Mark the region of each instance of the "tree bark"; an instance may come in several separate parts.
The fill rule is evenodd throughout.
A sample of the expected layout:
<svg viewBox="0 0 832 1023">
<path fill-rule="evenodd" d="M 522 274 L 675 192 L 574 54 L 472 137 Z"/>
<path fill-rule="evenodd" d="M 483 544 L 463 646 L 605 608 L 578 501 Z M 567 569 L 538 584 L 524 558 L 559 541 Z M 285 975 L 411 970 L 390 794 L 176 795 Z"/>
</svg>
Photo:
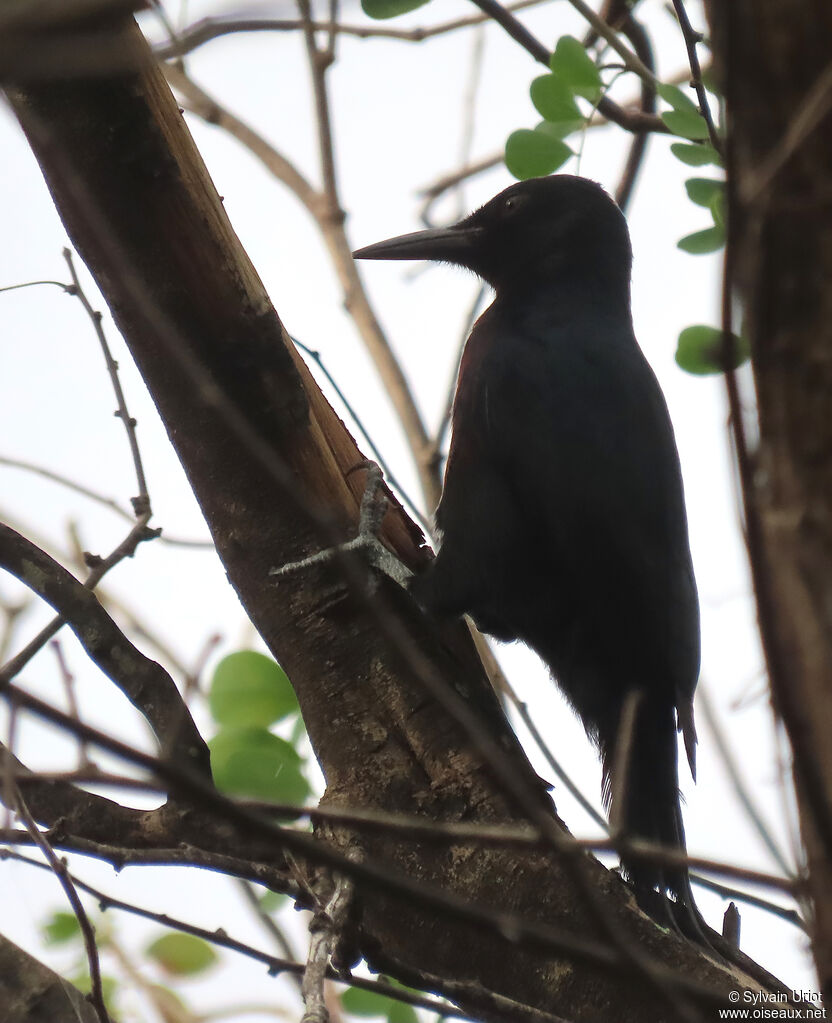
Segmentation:
<svg viewBox="0 0 832 1023">
<path fill-rule="evenodd" d="M 742 298 L 757 393 L 760 437 L 744 473 L 748 532 L 761 628 L 770 674 L 774 707 L 786 726 L 793 752 L 793 767 L 814 908 L 813 945 L 825 1000 L 832 998 L 832 735 L 832 334 L 832 72 L 828 53 L 832 36 L 832 6 L 817 0 L 735 0 L 708 4 L 719 74 L 724 84 L 729 122 L 730 243 L 732 276 Z"/>
<path fill-rule="evenodd" d="M 3 1008 L 3 1023 L 70 1023 L 99 1023 L 99 1017 L 85 995 L 74 986 L 0 934 L 0 1004 Z"/>
</svg>

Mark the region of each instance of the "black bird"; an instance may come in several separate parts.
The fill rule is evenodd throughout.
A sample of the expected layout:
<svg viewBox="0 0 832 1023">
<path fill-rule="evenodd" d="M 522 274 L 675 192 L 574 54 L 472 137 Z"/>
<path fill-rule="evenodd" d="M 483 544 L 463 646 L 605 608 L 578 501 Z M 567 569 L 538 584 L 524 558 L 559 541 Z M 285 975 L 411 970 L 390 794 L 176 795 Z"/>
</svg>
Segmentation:
<svg viewBox="0 0 832 1023">
<path fill-rule="evenodd" d="M 356 258 L 438 260 L 472 269 L 495 290 L 495 300 L 474 326 L 463 353 L 453 407 L 452 436 L 441 500 L 435 516 L 442 543 L 429 571 L 413 580 L 412 591 L 425 608 L 439 616 L 470 614 L 481 629 L 502 640 L 522 640 L 541 656 L 601 751 L 605 794 L 613 822 L 627 835 L 685 849 L 678 785 L 676 731 L 682 732 L 692 774 L 696 739 L 692 703 L 700 667 L 699 607 L 690 553 L 682 480 L 672 426 L 660 387 L 634 336 L 630 306 L 631 245 L 624 215 L 600 186 L 580 177 L 560 175 L 516 183 L 455 226 L 408 234 L 357 250 Z M 670 892 L 689 909 L 694 907 L 686 869 L 647 863 L 624 855 L 621 864 L 641 897 L 653 889 Z"/>
</svg>

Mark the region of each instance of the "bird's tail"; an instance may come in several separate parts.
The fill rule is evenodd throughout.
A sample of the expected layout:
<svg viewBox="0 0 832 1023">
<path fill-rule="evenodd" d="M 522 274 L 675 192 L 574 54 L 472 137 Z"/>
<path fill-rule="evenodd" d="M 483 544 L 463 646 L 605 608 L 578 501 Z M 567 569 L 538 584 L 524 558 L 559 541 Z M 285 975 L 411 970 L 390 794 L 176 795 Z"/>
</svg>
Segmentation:
<svg viewBox="0 0 832 1023">
<path fill-rule="evenodd" d="M 672 704 L 651 699 L 642 694 L 633 694 L 624 704 L 612 735 L 599 735 L 603 761 L 605 802 L 609 805 L 612 830 L 630 839 L 639 839 L 682 851 L 686 849 L 680 802 L 675 708 Z M 655 889 L 668 891 L 681 903 L 691 902 L 687 867 L 650 862 L 628 855 L 625 850 L 621 859 L 623 870 L 638 893 Z"/>
</svg>

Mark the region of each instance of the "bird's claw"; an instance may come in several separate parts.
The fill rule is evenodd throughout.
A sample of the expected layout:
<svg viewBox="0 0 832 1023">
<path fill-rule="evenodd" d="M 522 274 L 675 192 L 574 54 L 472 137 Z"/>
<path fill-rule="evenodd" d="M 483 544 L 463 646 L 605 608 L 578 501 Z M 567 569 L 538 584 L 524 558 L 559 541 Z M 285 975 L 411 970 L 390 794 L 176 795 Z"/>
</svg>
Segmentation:
<svg viewBox="0 0 832 1023">
<path fill-rule="evenodd" d="M 382 544 L 377 535 L 383 521 L 389 503 L 384 493 L 382 471 L 375 462 L 365 461 L 356 465 L 354 469 L 366 468 L 367 478 L 360 508 L 358 533 L 354 538 L 339 545 L 321 550 L 307 557 L 270 570 L 269 575 L 279 579 L 314 566 L 332 562 L 342 555 L 357 552 L 363 552 L 366 564 L 385 574 L 403 588 L 407 588 L 407 583 L 413 573 L 393 554 Z"/>
</svg>

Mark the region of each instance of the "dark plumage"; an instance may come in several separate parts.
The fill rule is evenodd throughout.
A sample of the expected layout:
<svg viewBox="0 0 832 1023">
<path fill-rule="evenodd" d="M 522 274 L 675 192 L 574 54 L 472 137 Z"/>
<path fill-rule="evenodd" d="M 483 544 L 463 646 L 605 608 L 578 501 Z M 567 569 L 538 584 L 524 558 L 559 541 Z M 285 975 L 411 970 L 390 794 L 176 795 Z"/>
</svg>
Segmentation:
<svg viewBox="0 0 832 1023">
<path fill-rule="evenodd" d="M 453 432 L 437 522 L 443 539 L 432 568 L 412 582 L 415 597 L 435 615 L 471 615 L 481 629 L 503 640 L 523 640 L 543 658 L 602 753 L 606 797 L 614 820 L 630 835 L 684 849 L 677 774 L 677 726 L 682 731 L 692 772 L 695 743 L 692 702 L 699 671 L 699 609 L 690 553 L 679 460 L 664 397 L 634 337 L 630 308 L 631 246 L 624 216 L 599 185 L 578 177 L 561 175 L 514 184 L 456 226 L 407 235 L 358 250 L 359 258 L 440 260 L 472 269 L 495 289 L 495 300 L 475 325 L 463 353 L 453 411 Z M 659 887 L 692 906 L 687 873 L 625 858 L 623 866 L 639 892 Z M 627 761 L 616 753 L 623 708 L 632 693 L 639 693 L 635 722 L 626 741 Z"/>
</svg>

